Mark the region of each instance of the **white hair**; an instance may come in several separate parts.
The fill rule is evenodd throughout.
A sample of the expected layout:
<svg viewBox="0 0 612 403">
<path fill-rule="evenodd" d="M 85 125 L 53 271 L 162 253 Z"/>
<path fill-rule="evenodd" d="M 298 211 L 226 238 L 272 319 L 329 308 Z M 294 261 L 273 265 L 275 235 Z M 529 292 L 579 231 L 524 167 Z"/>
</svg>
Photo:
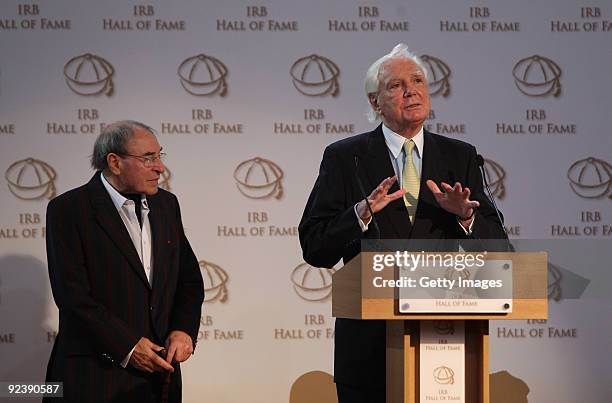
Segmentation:
<svg viewBox="0 0 612 403">
<path fill-rule="evenodd" d="M 394 59 L 407 59 L 413 61 L 418 66 L 427 79 L 427 70 L 424 64 L 421 60 L 415 53 L 410 51 L 407 45 L 403 43 L 398 43 L 391 51 L 374 62 L 368 69 L 365 78 L 365 88 L 366 94 L 369 100 L 369 95 L 378 93 L 380 81 L 379 79 L 381 68 L 385 62 Z M 377 123 L 381 120 L 379 115 L 370 104 L 367 114 L 368 121 L 372 123 Z"/>
</svg>

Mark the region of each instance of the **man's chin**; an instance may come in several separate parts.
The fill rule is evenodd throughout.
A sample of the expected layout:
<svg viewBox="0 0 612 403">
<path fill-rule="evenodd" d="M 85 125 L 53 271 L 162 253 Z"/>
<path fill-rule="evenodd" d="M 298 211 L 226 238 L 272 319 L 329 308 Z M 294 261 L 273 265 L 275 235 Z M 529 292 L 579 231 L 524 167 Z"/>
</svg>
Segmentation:
<svg viewBox="0 0 612 403">
<path fill-rule="evenodd" d="M 405 116 L 406 121 L 413 123 L 421 123 L 425 121 L 427 117 L 427 115 L 421 110 L 419 109 L 409 110 L 408 112 Z"/>
</svg>

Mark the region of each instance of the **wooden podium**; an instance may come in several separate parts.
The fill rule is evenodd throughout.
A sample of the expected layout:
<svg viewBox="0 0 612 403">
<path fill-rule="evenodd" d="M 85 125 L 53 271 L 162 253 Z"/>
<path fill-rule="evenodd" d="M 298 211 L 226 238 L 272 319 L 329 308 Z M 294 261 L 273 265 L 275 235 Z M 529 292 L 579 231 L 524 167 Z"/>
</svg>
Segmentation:
<svg viewBox="0 0 612 403">
<path fill-rule="evenodd" d="M 420 400 L 420 367 L 421 326 L 431 328 L 431 321 L 454 321 L 445 323 L 461 325 L 465 333 L 464 344 L 464 401 L 468 403 L 489 403 L 489 320 L 508 320 L 547 319 L 548 314 L 547 283 L 547 254 L 543 252 L 514 253 L 508 252 L 488 252 L 486 260 L 512 260 L 512 313 L 449 313 L 444 311 L 422 314 L 399 314 L 398 291 L 376 289 L 373 284 L 375 276 L 390 280 L 398 277 L 398 270 L 373 271 L 373 252 L 362 252 L 344 266 L 333 275 L 332 294 L 332 313 L 334 317 L 367 320 L 386 320 L 386 403 L 427 403 Z"/>
</svg>

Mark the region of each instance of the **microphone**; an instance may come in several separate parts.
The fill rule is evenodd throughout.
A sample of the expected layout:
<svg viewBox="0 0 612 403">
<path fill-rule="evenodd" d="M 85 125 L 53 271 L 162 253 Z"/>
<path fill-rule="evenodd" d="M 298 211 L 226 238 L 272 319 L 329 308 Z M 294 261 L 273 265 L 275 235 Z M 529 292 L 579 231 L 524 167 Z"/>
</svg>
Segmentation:
<svg viewBox="0 0 612 403">
<path fill-rule="evenodd" d="M 362 183 L 359 176 L 359 156 L 354 154 L 355 168 L 355 177 L 362 196 L 366 203 L 368 210 L 371 215 L 371 223 L 375 232 L 376 239 L 380 239 L 380 230 L 377 221 L 366 194 Z"/>
<path fill-rule="evenodd" d="M 488 195 L 487 196 L 492 203 L 500 223 L 502 227 L 502 229 L 506 236 L 508 250 L 514 252 L 515 250 L 514 246 L 510 242 L 508 233 L 503 219 L 497 206 L 494 198 L 491 191 L 488 183 L 486 171 L 484 168 L 484 159 L 481 154 L 477 154 L 476 159 L 477 164 L 481 172 Z"/>
</svg>

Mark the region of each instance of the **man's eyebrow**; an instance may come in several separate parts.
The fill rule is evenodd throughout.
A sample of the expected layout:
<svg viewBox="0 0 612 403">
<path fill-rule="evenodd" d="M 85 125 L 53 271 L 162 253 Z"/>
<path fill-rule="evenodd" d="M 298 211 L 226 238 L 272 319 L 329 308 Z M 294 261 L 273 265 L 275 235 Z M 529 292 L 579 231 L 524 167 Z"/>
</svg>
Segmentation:
<svg viewBox="0 0 612 403">
<path fill-rule="evenodd" d="M 155 155 L 158 153 L 154 152 L 148 152 L 144 154 L 142 155 L 144 156 Z M 161 153 L 163 151 L 163 147 L 160 147 L 160 149 L 159 153 Z"/>
</svg>

